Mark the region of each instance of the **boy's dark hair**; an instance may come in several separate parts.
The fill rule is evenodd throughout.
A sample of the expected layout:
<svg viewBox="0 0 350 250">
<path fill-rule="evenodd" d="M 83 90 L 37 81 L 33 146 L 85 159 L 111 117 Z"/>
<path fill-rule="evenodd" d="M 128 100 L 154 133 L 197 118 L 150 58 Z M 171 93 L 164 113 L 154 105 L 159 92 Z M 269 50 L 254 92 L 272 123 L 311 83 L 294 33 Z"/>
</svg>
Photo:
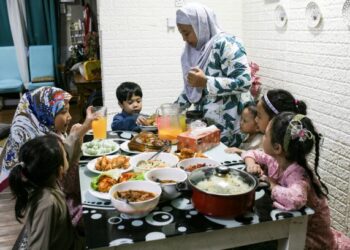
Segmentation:
<svg viewBox="0 0 350 250">
<path fill-rule="evenodd" d="M 312 122 L 309 118 L 305 116 L 300 118 L 300 124 L 303 126 L 298 129 L 307 129 L 302 133 L 311 133 L 310 136 L 303 136 L 302 141 L 298 135 L 295 139 L 291 135 L 291 128 L 292 124 L 290 124 L 292 120 L 295 121 L 296 114 L 292 112 L 282 112 L 273 118 L 271 122 L 271 144 L 281 144 L 286 155 L 286 159 L 291 162 L 295 162 L 304 168 L 309 177 L 318 197 L 324 196 L 327 197 L 328 193 L 328 189 L 324 183 L 322 182 L 317 170 L 318 170 L 319 157 L 320 149 L 319 150 L 320 145 L 321 135 L 316 131 Z M 314 170 L 310 169 L 306 157 L 313 149 L 315 144 L 315 151 Z M 305 132 L 307 130 L 310 132 Z M 315 174 L 317 178 L 316 181 Z"/>
<path fill-rule="evenodd" d="M 306 105 L 303 101 L 295 99 L 291 93 L 285 90 L 281 89 L 272 89 L 274 90 L 269 90 L 266 94 L 269 101 L 278 112 L 282 112 L 286 111 L 293 112 L 300 114 L 306 115 L 307 106 Z M 262 102 L 263 106 L 264 109 L 269 116 L 270 120 L 271 119 L 276 115 L 266 102 L 263 95 L 263 97 L 259 100 Z"/>
<path fill-rule="evenodd" d="M 257 115 L 257 113 L 256 104 L 253 102 L 249 102 L 244 106 L 243 110 L 247 108 L 249 111 L 253 116 L 254 117 L 258 116 Z"/>
<path fill-rule="evenodd" d="M 64 165 L 64 158 L 63 153 L 58 137 L 51 135 L 46 135 L 44 136 L 37 137 L 25 143 L 20 149 L 18 163 L 11 171 L 9 177 L 9 184 L 13 194 L 16 199 L 15 208 L 15 216 L 18 221 L 23 218 L 29 201 L 29 194 L 28 190 L 35 190 L 32 192 L 36 192 L 50 185 L 54 177 L 59 175 L 59 167 Z"/>
<path fill-rule="evenodd" d="M 142 97 L 143 96 L 141 88 L 139 85 L 133 82 L 122 82 L 118 87 L 116 91 L 116 96 L 119 102 L 122 103 L 125 101 L 129 100 L 131 99 L 133 95 Z"/>
</svg>

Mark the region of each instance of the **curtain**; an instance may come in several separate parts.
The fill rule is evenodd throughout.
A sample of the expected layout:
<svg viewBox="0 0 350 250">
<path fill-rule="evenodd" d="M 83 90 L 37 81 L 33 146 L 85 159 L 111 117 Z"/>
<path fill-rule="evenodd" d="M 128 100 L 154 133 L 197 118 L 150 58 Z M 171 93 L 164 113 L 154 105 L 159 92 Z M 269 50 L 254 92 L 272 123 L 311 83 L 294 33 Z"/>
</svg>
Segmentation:
<svg viewBox="0 0 350 250">
<path fill-rule="evenodd" d="M 6 0 L 0 0 L 0 46 L 13 46 L 13 41 L 11 32 L 10 27 L 8 15 L 7 10 L 7 5 Z"/>
<path fill-rule="evenodd" d="M 47 45 L 49 44 L 53 46 L 53 53 L 55 72 L 55 76 L 57 80 L 59 75 L 57 66 L 59 63 L 59 57 L 58 30 L 59 6 L 59 1 L 51 0 L 25 0 L 26 4 L 27 31 L 28 41 L 29 45 Z"/>
<path fill-rule="evenodd" d="M 7 9 L 9 16 L 10 27 L 13 39 L 13 42 L 16 49 L 16 53 L 18 64 L 19 69 L 22 81 L 26 85 L 29 81 L 28 61 L 27 58 L 27 42 L 25 30 L 25 21 L 26 23 L 25 14 L 25 9 L 24 0 L 12 1 L 14 0 L 7 0 Z"/>
</svg>

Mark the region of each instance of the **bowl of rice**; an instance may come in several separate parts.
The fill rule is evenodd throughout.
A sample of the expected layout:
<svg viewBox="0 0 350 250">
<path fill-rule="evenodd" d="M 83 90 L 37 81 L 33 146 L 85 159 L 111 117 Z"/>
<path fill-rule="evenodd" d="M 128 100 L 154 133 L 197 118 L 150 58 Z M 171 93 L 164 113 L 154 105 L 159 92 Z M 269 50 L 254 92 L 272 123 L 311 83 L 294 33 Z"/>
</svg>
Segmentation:
<svg viewBox="0 0 350 250">
<path fill-rule="evenodd" d="M 133 168 L 135 172 L 146 172 L 153 169 L 160 168 L 175 167 L 178 162 L 179 162 L 179 158 L 173 154 L 169 153 L 163 152 L 159 154 L 155 157 L 151 159 L 150 158 L 156 153 L 154 152 L 145 152 L 134 156 L 130 157 L 130 164 Z"/>
</svg>

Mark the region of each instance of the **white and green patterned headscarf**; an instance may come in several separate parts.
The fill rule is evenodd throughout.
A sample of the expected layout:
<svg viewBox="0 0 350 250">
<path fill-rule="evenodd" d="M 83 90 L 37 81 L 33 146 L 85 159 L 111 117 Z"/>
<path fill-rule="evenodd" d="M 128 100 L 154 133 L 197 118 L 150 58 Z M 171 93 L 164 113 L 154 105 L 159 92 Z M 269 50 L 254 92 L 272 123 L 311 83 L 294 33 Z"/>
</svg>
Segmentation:
<svg viewBox="0 0 350 250">
<path fill-rule="evenodd" d="M 54 122 L 56 115 L 61 111 L 71 98 L 71 95 L 67 92 L 59 88 L 53 87 L 42 87 L 25 93 L 22 97 L 17 107 L 11 126 L 11 131 L 4 149 L 0 162 L 2 164 L 1 168 L 0 183 L 8 174 L 11 169 L 18 161 L 18 153 L 21 146 L 26 142 L 38 136 L 50 133 L 55 133 Z"/>
<path fill-rule="evenodd" d="M 190 69 L 197 66 L 203 70 L 205 69 L 216 35 L 222 32 L 217 24 L 215 15 L 213 11 L 204 5 L 197 3 L 191 3 L 187 4 L 176 12 L 176 22 L 179 24 L 191 25 L 196 35 L 198 41 L 195 49 L 186 43 L 181 59 L 184 83 L 187 97 L 191 103 L 195 103 L 200 100 L 202 93 L 202 88 L 196 88 L 189 86 L 187 79 L 187 75 Z"/>
</svg>

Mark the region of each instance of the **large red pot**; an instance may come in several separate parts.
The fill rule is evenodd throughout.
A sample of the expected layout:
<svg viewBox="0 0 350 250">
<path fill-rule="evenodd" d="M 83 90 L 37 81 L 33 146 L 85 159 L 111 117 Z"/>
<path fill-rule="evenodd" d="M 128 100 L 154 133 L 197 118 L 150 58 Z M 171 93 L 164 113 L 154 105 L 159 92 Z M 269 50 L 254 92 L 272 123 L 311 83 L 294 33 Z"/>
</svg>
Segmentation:
<svg viewBox="0 0 350 250">
<path fill-rule="evenodd" d="M 258 184 L 257 179 L 247 172 L 221 166 L 220 167 L 214 168 L 207 167 L 195 170 L 189 175 L 189 182 L 192 187 L 192 202 L 198 211 L 206 215 L 217 217 L 235 217 L 243 214 L 253 209 L 255 198 L 255 190 Z M 227 188 L 221 189 L 227 185 L 233 185 L 231 178 L 238 178 L 250 187 L 245 191 L 238 194 L 230 194 L 226 192 Z M 210 180 L 210 183 L 217 183 L 218 187 L 214 193 L 212 190 L 208 191 L 199 186 L 198 183 L 204 180 Z"/>
</svg>

